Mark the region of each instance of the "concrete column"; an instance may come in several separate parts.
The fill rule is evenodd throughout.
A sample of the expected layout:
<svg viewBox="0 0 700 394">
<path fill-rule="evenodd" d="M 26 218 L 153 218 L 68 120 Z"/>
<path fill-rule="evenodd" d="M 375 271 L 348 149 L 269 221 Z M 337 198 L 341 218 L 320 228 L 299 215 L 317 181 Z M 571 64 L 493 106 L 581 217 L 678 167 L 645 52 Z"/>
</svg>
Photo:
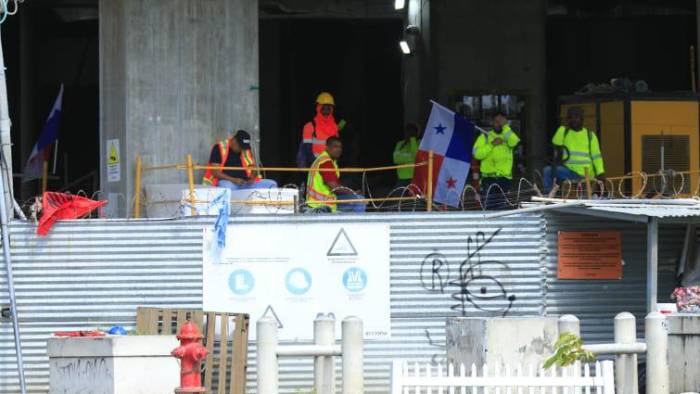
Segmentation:
<svg viewBox="0 0 700 394">
<path fill-rule="evenodd" d="M 335 393 L 335 368 L 334 357 L 330 356 L 318 356 L 314 358 L 314 385 L 317 394 L 331 394 Z M 335 343 L 335 320 L 331 315 L 319 314 L 314 322 L 314 344 L 322 346 L 333 346 Z"/>
<path fill-rule="evenodd" d="M 669 394 L 670 391 L 668 353 L 668 329 L 665 316 L 658 312 L 650 312 L 645 319 L 645 339 L 647 346 L 646 387 L 647 394 Z"/>
<path fill-rule="evenodd" d="M 144 0 L 99 0 L 100 31 L 100 92 L 101 180 L 102 198 L 110 199 L 111 216 L 124 216 L 132 210 L 135 156 L 141 153 L 145 166 L 182 163 L 189 152 L 197 163 L 206 163 L 212 145 L 232 130 L 246 129 L 258 140 L 259 134 L 258 62 L 258 0 L 211 0 L 207 1 L 171 0 L 154 1 Z M 110 182 L 107 176 L 107 140 L 119 139 L 121 179 Z M 165 170 L 145 173 L 142 184 L 167 183 L 186 183 L 186 172 L 174 170 Z"/>
<path fill-rule="evenodd" d="M 459 93 L 474 94 L 508 94 L 520 96 L 526 100 L 527 122 L 524 140 L 527 144 L 527 164 L 530 169 L 542 169 L 544 150 L 548 147 L 545 110 L 546 102 L 546 1 L 493 0 L 488 2 L 469 1 L 431 0 L 430 23 L 432 31 L 432 57 L 435 63 L 435 73 L 437 80 L 437 93 L 434 98 L 447 104 L 451 98 Z"/>
<path fill-rule="evenodd" d="M 277 356 L 278 346 L 278 335 L 277 324 L 274 318 L 266 315 L 257 321 L 257 336 L 256 340 L 257 348 L 256 356 L 257 370 L 257 392 L 261 394 L 277 394 L 279 390 L 278 368 L 279 369 Z"/>
</svg>

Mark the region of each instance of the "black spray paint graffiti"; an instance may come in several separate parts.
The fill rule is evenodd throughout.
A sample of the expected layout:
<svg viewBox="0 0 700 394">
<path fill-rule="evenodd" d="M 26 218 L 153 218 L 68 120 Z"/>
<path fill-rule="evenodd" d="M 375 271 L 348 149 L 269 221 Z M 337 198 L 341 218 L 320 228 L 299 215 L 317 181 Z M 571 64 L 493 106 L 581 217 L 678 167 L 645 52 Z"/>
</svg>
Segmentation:
<svg viewBox="0 0 700 394">
<path fill-rule="evenodd" d="M 510 267 L 501 261 L 490 259 L 482 259 L 482 252 L 500 232 L 500 228 L 488 236 L 483 232 L 477 232 L 473 237 L 469 236 L 467 240 L 467 258 L 460 263 L 456 278 L 453 278 L 454 272 L 447 257 L 439 252 L 435 252 L 425 256 L 421 265 L 420 273 L 422 287 L 430 293 L 450 294 L 455 303 L 450 308 L 462 316 L 466 316 L 469 311 L 475 309 L 483 314 L 494 316 L 506 316 L 511 309 L 516 299 L 515 294 L 509 294 L 507 287 L 503 284 L 504 278 L 510 277 Z M 425 335 L 430 346 L 440 348 L 443 352 L 433 354 L 431 361 L 435 366 L 444 356 L 445 344 L 436 342 L 431 338 L 430 333 L 426 330 Z"/>
<path fill-rule="evenodd" d="M 425 256 L 421 264 L 420 275 L 422 287 L 428 292 L 444 294 L 449 293 L 456 302 L 450 308 L 465 317 L 468 311 L 472 307 L 489 315 L 507 315 L 516 299 L 515 295 L 508 293 L 508 289 L 503 285 L 503 279 L 510 276 L 510 269 L 507 264 L 497 260 L 489 259 L 482 259 L 482 252 L 500 232 L 500 227 L 487 238 L 485 233 L 479 232 L 467 238 L 467 258 L 461 262 L 455 279 L 452 267 L 446 256 L 438 252 L 434 252 Z"/>
</svg>

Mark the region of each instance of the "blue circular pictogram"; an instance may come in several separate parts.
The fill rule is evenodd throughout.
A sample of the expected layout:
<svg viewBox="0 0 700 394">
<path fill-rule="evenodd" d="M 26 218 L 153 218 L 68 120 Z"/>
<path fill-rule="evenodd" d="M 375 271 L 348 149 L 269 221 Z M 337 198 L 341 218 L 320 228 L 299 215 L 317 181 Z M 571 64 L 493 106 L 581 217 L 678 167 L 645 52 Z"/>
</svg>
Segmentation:
<svg viewBox="0 0 700 394">
<path fill-rule="evenodd" d="M 306 270 L 302 268 L 294 268 L 288 272 L 285 279 L 285 283 L 287 290 L 291 293 L 295 295 L 302 295 L 308 292 L 312 285 L 312 281 L 311 274 Z"/>
<path fill-rule="evenodd" d="M 237 295 L 245 295 L 251 292 L 253 289 L 255 282 L 254 278 L 250 271 L 244 269 L 240 269 L 234 271 L 230 274 L 228 282 L 230 290 Z"/>
<path fill-rule="evenodd" d="M 365 271 L 359 268 L 353 268 L 355 267 L 347 269 L 343 275 L 342 281 L 345 287 L 348 291 L 353 292 L 359 292 L 365 289 L 367 285 L 367 275 Z"/>
</svg>

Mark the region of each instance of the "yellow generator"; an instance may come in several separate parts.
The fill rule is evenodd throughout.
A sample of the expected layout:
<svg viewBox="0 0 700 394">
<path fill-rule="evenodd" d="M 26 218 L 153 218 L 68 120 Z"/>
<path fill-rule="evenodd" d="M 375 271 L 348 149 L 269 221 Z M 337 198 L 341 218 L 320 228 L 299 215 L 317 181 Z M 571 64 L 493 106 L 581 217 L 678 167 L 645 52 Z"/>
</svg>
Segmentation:
<svg viewBox="0 0 700 394">
<path fill-rule="evenodd" d="M 579 106 L 584 110 L 584 124 L 587 129 L 596 131 L 600 141 L 607 178 L 621 177 L 628 174 L 643 172 L 649 175 L 659 174 L 661 170 L 672 170 L 680 174 L 673 177 L 673 184 L 667 184 L 667 191 L 675 189 L 683 194 L 693 193 L 697 190 L 700 165 L 699 120 L 700 114 L 699 110 L 700 96 L 688 93 L 662 94 L 651 93 L 641 95 L 619 94 L 580 96 L 564 96 L 559 99 L 560 114 L 563 124 L 568 107 Z M 632 178 L 631 186 L 627 181 L 626 193 L 640 194 L 643 184 L 642 178 L 638 176 Z M 650 176 L 645 192 L 659 191 L 660 177 Z"/>
</svg>

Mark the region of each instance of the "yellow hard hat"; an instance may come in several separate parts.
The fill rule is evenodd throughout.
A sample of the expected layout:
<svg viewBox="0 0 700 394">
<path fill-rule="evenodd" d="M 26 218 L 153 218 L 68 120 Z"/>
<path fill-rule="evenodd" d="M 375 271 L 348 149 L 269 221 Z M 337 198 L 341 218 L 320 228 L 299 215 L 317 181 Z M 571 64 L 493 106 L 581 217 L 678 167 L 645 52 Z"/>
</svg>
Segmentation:
<svg viewBox="0 0 700 394">
<path fill-rule="evenodd" d="M 327 104 L 331 105 L 335 105 L 333 96 L 329 93 L 327 92 L 323 92 L 318 95 L 318 96 L 316 100 L 316 103 L 321 105 L 325 105 Z"/>
</svg>

